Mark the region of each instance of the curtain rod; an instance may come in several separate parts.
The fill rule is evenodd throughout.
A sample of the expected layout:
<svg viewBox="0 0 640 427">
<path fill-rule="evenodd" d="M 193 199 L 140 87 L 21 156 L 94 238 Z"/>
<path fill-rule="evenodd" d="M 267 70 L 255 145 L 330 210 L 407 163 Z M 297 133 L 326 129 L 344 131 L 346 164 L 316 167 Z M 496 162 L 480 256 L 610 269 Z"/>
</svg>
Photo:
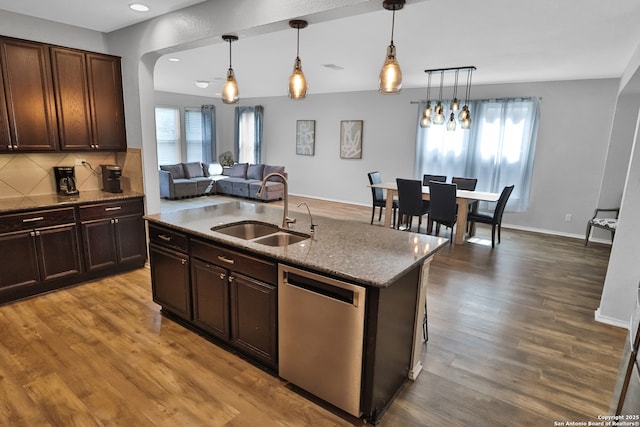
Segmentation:
<svg viewBox="0 0 640 427">
<path fill-rule="evenodd" d="M 523 101 L 530 100 L 537 98 L 538 100 L 542 100 L 544 98 L 540 97 L 508 97 L 504 98 L 490 98 L 478 99 L 468 100 L 471 101 L 492 101 L 499 102 L 513 100 L 519 100 Z M 426 100 L 422 101 L 418 100 L 414 100 L 409 102 L 411 103 L 409 104 L 419 104 L 423 102 L 426 102 Z M 443 100 L 445 100 L 444 97 Z"/>
</svg>

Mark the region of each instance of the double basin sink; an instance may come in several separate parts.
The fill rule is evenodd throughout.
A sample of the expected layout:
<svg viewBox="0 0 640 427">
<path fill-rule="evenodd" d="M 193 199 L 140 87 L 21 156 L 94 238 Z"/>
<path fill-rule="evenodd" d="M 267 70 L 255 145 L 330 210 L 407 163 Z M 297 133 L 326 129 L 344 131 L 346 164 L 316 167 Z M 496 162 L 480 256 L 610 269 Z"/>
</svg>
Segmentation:
<svg viewBox="0 0 640 427">
<path fill-rule="evenodd" d="M 223 234 L 256 243 L 274 247 L 281 246 L 287 246 L 310 238 L 311 236 L 307 234 L 282 229 L 276 225 L 268 223 L 255 221 L 243 221 L 241 222 L 222 225 L 210 228 L 211 230 Z"/>
</svg>

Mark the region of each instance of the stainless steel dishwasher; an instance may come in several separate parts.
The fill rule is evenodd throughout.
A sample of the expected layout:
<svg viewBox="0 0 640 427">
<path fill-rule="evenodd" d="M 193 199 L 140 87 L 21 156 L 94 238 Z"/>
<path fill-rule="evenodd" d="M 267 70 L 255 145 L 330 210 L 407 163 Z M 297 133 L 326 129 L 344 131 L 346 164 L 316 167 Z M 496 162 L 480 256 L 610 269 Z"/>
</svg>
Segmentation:
<svg viewBox="0 0 640 427">
<path fill-rule="evenodd" d="M 363 353 L 365 305 L 366 289 L 361 287 L 281 264 L 279 268 L 278 298 L 279 348 L 279 375 L 293 384 L 357 417 L 361 415 L 360 403 Z"/>
</svg>

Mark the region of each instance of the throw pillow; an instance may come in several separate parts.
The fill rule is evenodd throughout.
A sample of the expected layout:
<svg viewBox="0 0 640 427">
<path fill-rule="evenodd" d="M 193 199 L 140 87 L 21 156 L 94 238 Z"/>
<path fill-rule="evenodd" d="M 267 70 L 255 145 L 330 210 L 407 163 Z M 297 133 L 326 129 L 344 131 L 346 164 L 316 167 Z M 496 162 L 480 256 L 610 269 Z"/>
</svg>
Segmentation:
<svg viewBox="0 0 640 427">
<path fill-rule="evenodd" d="M 207 176 L 212 176 L 221 175 L 223 172 L 223 166 L 218 163 L 210 163 L 212 164 L 204 165 L 204 166 L 207 170 Z"/>
<path fill-rule="evenodd" d="M 247 163 L 238 163 L 233 165 L 231 170 L 230 177 L 246 178 L 246 173 L 248 165 Z"/>
<path fill-rule="evenodd" d="M 255 165 L 249 165 L 247 169 L 247 179 L 262 180 L 263 176 L 264 166 L 263 164 L 259 164 Z"/>
<path fill-rule="evenodd" d="M 174 165 L 161 165 L 160 168 L 161 170 L 166 171 L 170 173 L 173 179 L 181 179 L 185 178 L 185 175 L 184 170 L 182 164 L 178 164 Z"/>
<path fill-rule="evenodd" d="M 185 170 L 185 174 L 186 178 L 190 178 L 203 177 L 204 173 L 202 168 L 202 164 L 199 162 L 193 162 L 189 163 L 184 163 L 183 166 Z"/>
<path fill-rule="evenodd" d="M 267 165 L 264 169 L 264 175 L 265 177 L 269 174 L 272 173 L 279 173 L 283 175 L 284 175 L 284 170 L 285 170 L 284 166 L 271 166 Z M 269 177 L 269 181 L 276 181 L 281 182 L 281 178 L 273 176 L 275 177 Z"/>
</svg>

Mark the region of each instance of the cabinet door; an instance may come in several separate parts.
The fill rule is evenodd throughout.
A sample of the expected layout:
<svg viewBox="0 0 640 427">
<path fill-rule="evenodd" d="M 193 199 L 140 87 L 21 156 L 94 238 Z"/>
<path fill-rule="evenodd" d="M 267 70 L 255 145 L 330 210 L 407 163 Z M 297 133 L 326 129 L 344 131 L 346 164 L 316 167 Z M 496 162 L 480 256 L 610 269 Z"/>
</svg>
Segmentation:
<svg viewBox="0 0 640 427">
<path fill-rule="evenodd" d="M 12 145 L 11 138 L 9 130 L 9 120 L 7 111 L 6 106 L 4 88 L 4 84 L 2 76 L 2 71 L 0 67 L 0 153 L 8 151 L 12 149 Z"/>
<path fill-rule="evenodd" d="M 117 256 L 115 240 L 115 229 L 112 218 L 108 219 L 82 222 L 82 231 L 84 238 L 85 260 L 87 272 L 96 270 L 115 266 L 118 260 Z"/>
<path fill-rule="evenodd" d="M 2 262 L 0 262 L 0 302 L 8 301 L 14 299 L 13 294 L 17 295 L 24 291 L 25 294 L 34 293 L 38 287 L 39 281 L 39 274 L 35 238 L 30 231 L 22 231 L 13 233 L 0 234 L 0 252 L 2 255 Z M 33 290 L 31 293 L 29 289 Z"/>
<path fill-rule="evenodd" d="M 41 280 L 44 282 L 62 277 L 79 274 L 81 270 L 81 263 L 78 246 L 77 230 L 77 226 L 74 224 L 38 230 L 36 240 L 40 254 L 39 259 L 41 275 Z"/>
<path fill-rule="evenodd" d="M 146 247 L 146 238 L 145 234 L 144 221 L 141 214 L 136 214 L 115 218 L 116 234 L 116 239 L 118 262 L 128 262 L 133 263 L 137 262 L 142 266 L 146 259 L 147 254 Z"/>
<path fill-rule="evenodd" d="M 231 284 L 231 307 L 232 341 L 234 345 L 242 351 L 261 361 L 271 367 L 275 367 L 277 362 L 277 288 L 273 286 L 233 272 L 229 280 Z"/>
<path fill-rule="evenodd" d="M 57 149 L 58 131 L 57 126 L 48 46 L 42 44 L 7 38 L 0 38 L 0 56 L 12 143 L 12 151 L 53 151 Z"/>
<path fill-rule="evenodd" d="M 150 245 L 149 251 L 151 272 L 153 301 L 162 306 L 163 310 L 170 312 L 187 320 L 191 320 L 191 294 L 189 286 L 189 259 L 187 255 L 182 253 L 163 248 L 155 245 Z"/>
<path fill-rule="evenodd" d="M 99 150 L 126 150 L 126 140 L 121 69 L 120 58 L 105 55 L 86 53 L 88 80 L 92 118 L 92 126 L 94 142 Z"/>
<path fill-rule="evenodd" d="M 94 144 L 91 129 L 90 107 L 86 61 L 84 52 L 63 48 L 51 47 L 51 56 L 54 88 L 56 97 L 56 107 L 60 140 L 60 149 L 65 150 L 87 150 L 93 148 Z"/>
<path fill-rule="evenodd" d="M 193 315 L 194 323 L 211 334 L 228 341 L 230 336 L 229 327 L 229 298 L 228 271 L 212 264 L 196 259 L 192 259 L 191 275 L 193 310 Z"/>
</svg>

